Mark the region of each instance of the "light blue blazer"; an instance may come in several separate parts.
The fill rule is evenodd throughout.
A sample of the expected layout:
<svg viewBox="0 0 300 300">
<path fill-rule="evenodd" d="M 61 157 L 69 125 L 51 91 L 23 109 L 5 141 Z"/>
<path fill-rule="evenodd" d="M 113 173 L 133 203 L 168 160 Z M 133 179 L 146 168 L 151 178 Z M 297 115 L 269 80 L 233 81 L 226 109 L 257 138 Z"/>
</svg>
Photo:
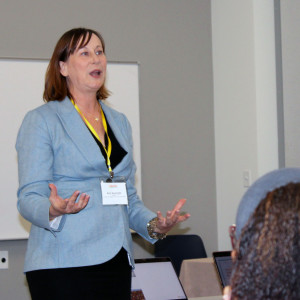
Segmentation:
<svg viewBox="0 0 300 300">
<path fill-rule="evenodd" d="M 52 101 L 31 111 L 25 116 L 17 137 L 16 147 L 18 154 L 19 185 L 18 194 L 18 210 L 23 217 L 32 223 L 25 260 L 24 271 L 53 268 L 84 266 L 102 263 L 114 257 L 123 246 L 129 254 L 132 265 L 134 264 L 130 228 L 134 230 L 151 243 L 156 242 L 149 237 L 146 226 L 147 222 L 157 215 L 145 207 L 135 191 L 135 174 L 136 168 L 133 159 L 133 149 L 131 127 L 126 117 L 101 102 L 100 103 L 110 126 L 120 144 L 128 153 L 114 169 L 115 176 L 125 176 L 129 205 L 103 205 L 100 184 L 100 180 L 109 176 L 105 160 L 97 144 L 76 110 L 70 100 L 67 98 L 62 101 Z M 49 223 L 50 191 L 48 183 L 54 183 L 57 187 L 59 196 L 68 199 L 75 190 L 89 194 L 91 199 L 85 209 L 76 214 L 63 215 L 58 229 L 51 228 Z"/>
</svg>

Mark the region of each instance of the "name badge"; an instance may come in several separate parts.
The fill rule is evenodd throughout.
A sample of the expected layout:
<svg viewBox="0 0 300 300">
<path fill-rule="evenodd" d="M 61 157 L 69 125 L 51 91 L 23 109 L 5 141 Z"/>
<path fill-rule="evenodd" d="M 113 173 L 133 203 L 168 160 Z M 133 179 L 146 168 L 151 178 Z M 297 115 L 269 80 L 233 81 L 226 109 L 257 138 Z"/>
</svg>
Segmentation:
<svg viewBox="0 0 300 300">
<path fill-rule="evenodd" d="M 128 205 L 128 200 L 126 187 L 126 183 L 124 182 L 105 182 L 101 181 L 102 201 L 104 206 L 105 205 Z"/>
</svg>

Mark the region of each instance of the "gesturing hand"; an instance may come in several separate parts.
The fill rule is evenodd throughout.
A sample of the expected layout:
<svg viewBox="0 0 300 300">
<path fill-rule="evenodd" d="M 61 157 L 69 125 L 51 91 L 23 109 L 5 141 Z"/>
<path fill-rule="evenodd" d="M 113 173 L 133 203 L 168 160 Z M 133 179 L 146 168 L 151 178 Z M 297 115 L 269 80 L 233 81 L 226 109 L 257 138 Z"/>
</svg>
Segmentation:
<svg viewBox="0 0 300 300">
<path fill-rule="evenodd" d="M 158 233 L 166 233 L 172 229 L 177 223 L 182 222 L 189 218 L 190 216 L 191 215 L 187 213 L 183 215 L 180 215 L 180 211 L 182 207 L 185 203 L 187 199 L 180 199 L 174 207 L 172 211 L 167 211 L 166 217 L 165 219 L 160 211 L 157 212 L 157 217 L 158 219 L 154 231 Z"/>
<path fill-rule="evenodd" d="M 49 200 L 51 203 L 51 205 L 49 209 L 49 218 L 50 220 L 62 215 L 67 214 L 72 214 L 77 213 L 86 207 L 90 197 L 89 195 L 82 193 L 79 199 L 75 204 L 75 202 L 77 198 L 80 193 L 79 191 L 75 191 L 71 196 L 72 197 L 64 199 L 58 195 L 56 186 L 53 184 L 49 184 L 49 188 L 51 189 L 51 194 L 50 192 Z"/>
</svg>

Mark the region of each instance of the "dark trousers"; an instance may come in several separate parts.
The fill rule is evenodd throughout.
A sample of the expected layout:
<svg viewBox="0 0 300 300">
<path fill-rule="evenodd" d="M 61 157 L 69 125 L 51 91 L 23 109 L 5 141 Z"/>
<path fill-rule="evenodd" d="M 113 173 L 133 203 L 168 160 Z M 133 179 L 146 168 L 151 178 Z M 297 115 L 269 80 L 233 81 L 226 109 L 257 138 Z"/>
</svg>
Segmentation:
<svg viewBox="0 0 300 300">
<path fill-rule="evenodd" d="M 127 252 L 122 248 L 118 254 L 111 260 L 102 264 L 98 265 L 83 267 L 56 269 L 50 269 L 31 271 L 26 273 L 26 275 L 32 300 L 97 300 L 130 300 L 131 288 L 131 266 L 129 265 Z"/>
</svg>

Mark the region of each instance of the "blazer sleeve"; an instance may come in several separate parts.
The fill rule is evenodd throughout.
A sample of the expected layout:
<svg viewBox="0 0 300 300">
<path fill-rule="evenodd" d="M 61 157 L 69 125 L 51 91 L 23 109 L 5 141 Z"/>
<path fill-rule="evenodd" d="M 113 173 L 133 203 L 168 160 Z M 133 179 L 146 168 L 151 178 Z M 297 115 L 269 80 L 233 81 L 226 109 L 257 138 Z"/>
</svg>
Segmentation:
<svg viewBox="0 0 300 300">
<path fill-rule="evenodd" d="M 21 126 L 17 137 L 16 148 L 18 156 L 18 170 L 19 178 L 18 201 L 17 206 L 20 213 L 23 217 L 34 225 L 49 230 L 54 234 L 62 228 L 65 221 L 63 217 L 59 226 L 55 231 L 50 225 L 49 220 L 49 213 L 50 203 L 49 199 L 50 191 L 48 184 L 52 182 L 53 178 L 53 161 L 54 157 L 51 136 L 44 116 L 38 110 L 34 110 L 26 114 Z"/>
<path fill-rule="evenodd" d="M 129 205 L 128 208 L 129 220 L 129 224 L 130 228 L 134 230 L 145 239 L 154 244 L 158 240 L 150 238 L 147 228 L 147 224 L 152 218 L 156 217 L 156 214 L 147 208 L 141 200 L 137 194 L 135 186 L 135 181 L 136 165 L 132 159 L 132 166 L 128 177 L 127 184 L 127 189 Z M 125 122 L 124 126 L 125 126 L 127 134 L 127 140 L 129 144 L 131 154 L 133 151 L 133 146 L 132 131 L 131 126 L 127 118 L 124 115 Z"/>
</svg>

